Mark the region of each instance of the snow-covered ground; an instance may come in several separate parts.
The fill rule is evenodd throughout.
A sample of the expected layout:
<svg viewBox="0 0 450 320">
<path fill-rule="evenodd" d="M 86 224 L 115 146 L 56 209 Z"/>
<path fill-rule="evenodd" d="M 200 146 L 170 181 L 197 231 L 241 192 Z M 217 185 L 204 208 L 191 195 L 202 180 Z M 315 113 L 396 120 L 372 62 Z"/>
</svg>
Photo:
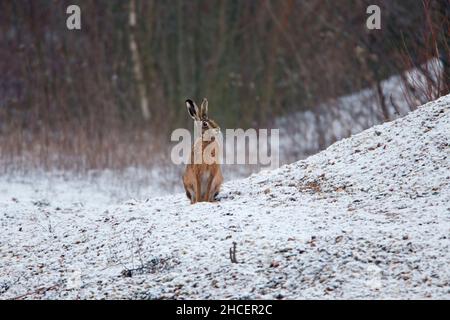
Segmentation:
<svg viewBox="0 0 450 320">
<path fill-rule="evenodd" d="M 112 298 L 141 299 L 176 298 L 248 298 L 252 299 L 347 298 L 389 298 L 450 299 L 450 95 L 426 105 L 398 120 L 371 128 L 361 133 L 335 143 L 323 152 L 298 162 L 225 184 L 219 202 L 190 205 L 184 194 L 128 200 L 119 204 L 113 203 L 103 194 L 96 194 L 93 188 L 67 182 L 64 188 L 40 188 L 42 184 L 23 189 L 24 183 L 9 184 L 7 179 L 1 180 L 0 211 L 0 299 Z M 231 263 L 229 254 L 234 242 L 237 263 Z"/>
</svg>

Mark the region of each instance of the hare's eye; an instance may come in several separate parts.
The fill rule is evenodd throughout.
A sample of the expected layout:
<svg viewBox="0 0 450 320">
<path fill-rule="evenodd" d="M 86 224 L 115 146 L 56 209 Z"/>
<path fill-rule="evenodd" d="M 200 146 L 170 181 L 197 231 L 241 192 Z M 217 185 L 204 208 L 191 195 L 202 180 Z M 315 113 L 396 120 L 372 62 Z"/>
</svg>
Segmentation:
<svg viewBox="0 0 450 320">
<path fill-rule="evenodd" d="M 208 126 L 207 122 L 204 121 L 202 125 L 203 125 L 203 128 L 207 128 Z"/>
</svg>

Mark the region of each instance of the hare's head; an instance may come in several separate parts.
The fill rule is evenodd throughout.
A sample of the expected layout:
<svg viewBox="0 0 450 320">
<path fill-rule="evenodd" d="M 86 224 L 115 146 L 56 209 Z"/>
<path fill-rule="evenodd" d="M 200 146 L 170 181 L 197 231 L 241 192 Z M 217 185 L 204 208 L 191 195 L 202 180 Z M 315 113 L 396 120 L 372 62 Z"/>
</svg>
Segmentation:
<svg viewBox="0 0 450 320">
<path fill-rule="evenodd" d="M 209 118 L 208 113 L 208 102 L 206 98 L 204 98 L 200 107 L 200 108 L 196 105 L 197 104 L 190 99 L 186 100 L 186 105 L 188 112 L 193 119 L 197 125 L 201 125 L 202 135 L 208 132 L 213 133 L 211 134 L 216 135 L 220 133 L 220 128 L 217 123 L 213 120 Z"/>
</svg>

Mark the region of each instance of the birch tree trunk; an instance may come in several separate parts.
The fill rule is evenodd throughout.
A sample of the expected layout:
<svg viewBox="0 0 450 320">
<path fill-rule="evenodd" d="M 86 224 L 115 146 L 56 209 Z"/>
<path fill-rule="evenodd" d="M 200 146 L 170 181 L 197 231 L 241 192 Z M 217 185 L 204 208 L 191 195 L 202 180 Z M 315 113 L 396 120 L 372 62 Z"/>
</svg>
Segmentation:
<svg viewBox="0 0 450 320">
<path fill-rule="evenodd" d="M 132 56 L 133 70 L 135 79 L 137 83 L 138 91 L 140 102 L 142 115 L 145 120 L 150 120 L 150 113 L 148 103 L 147 93 L 143 77 L 143 73 L 139 51 L 136 40 L 136 27 L 137 23 L 136 8 L 136 4 L 135 0 L 130 0 L 129 11 L 129 25 L 130 29 L 129 42 L 130 49 Z"/>
</svg>

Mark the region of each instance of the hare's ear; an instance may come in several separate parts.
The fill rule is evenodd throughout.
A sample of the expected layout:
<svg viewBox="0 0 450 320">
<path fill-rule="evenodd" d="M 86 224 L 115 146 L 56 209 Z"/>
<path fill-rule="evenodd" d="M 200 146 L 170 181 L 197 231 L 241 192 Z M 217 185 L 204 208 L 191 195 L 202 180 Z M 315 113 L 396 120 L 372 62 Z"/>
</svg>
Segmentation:
<svg viewBox="0 0 450 320">
<path fill-rule="evenodd" d="M 199 120 L 199 111 L 197 105 L 191 100 L 189 99 L 185 101 L 187 109 L 191 117 L 195 120 Z"/>
<path fill-rule="evenodd" d="M 204 98 L 202 102 L 200 110 L 201 110 L 201 117 L 207 119 L 208 117 L 208 102 L 206 98 Z"/>
</svg>

